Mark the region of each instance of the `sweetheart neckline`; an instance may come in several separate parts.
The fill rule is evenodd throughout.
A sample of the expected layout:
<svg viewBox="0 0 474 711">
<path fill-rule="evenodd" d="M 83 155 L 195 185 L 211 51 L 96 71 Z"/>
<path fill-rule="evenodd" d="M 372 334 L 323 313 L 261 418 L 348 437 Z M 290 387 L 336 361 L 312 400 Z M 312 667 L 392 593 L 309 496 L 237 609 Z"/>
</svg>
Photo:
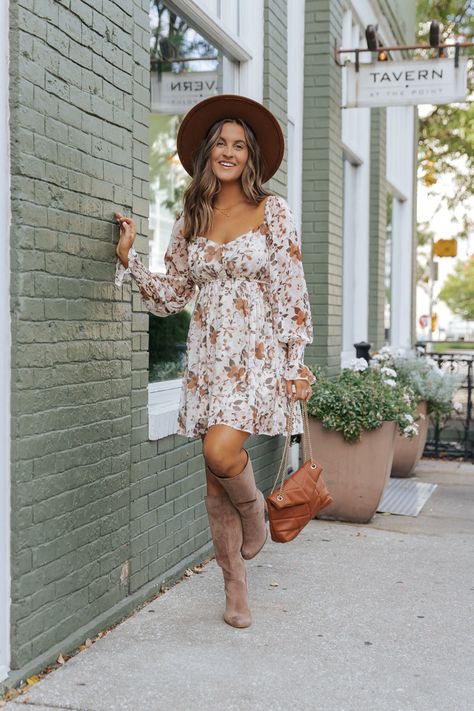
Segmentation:
<svg viewBox="0 0 474 711">
<path fill-rule="evenodd" d="M 228 245 L 251 233 L 253 233 L 257 231 L 266 224 L 266 220 L 265 220 L 255 227 L 239 235 L 226 243 L 219 243 L 211 239 L 201 235 L 195 235 L 196 239 L 203 239 L 216 245 L 220 247 L 223 247 Z"/>
</svg>

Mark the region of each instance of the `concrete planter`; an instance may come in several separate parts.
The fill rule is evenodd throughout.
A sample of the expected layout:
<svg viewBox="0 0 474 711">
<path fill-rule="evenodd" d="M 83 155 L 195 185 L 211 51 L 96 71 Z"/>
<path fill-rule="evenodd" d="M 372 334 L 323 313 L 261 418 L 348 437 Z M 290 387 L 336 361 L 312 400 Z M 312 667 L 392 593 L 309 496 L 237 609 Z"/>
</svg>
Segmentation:
<svg viewBox="0 0 474 711">
<path fill-rule="evenodd" d="M 374 515 L 391 472 L 397 424 L 393 422 L 385 422 L 379 429 L 363 432 L 359 442 L 348 443 L 339 432 L 324 429 L 319 420 L 309 416 L 309 429 L 314 458 L 323 466 L 323 475 L 333 502 L 320 513 L 316 518 L 362 523 L 368 523 Z"/>
<path fill-rule="evenodd" d="M 413 471 L 421 458 L 425 447 L 428 431 L 429 420 L 427 414 L 427 401 L 421 401 L 417 407 L 417 414 L 423 414 L 426 418 L 419 420 L 419 430 L 417 435 L 410 439 L 404 437 L 398 433 L 395 440 L 395 451 L 392 466 L 391 477 L 404 478 L 413 476 Z"/>
</svg>

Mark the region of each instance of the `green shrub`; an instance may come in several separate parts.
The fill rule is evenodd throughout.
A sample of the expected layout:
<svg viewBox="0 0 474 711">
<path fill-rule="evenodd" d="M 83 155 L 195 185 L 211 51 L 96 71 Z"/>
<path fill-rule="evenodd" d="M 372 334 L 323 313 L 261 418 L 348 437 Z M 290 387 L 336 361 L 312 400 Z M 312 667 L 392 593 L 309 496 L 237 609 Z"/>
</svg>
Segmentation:
<svg viewBox="0 0 474 711">
<path fill-rule="evenodd" d="M 362 431 L 378 429 L 386 421 L 396 421 L 401 434 L 410 438 L 418 432 L 416 409 L 417 402 L 414 391 L 404 383 L 398 382 L 392 373 L 369 367 L 364 359 L 354 359 L 352 368 L 345 368 L 336 378 L 329 378 L 319 367 L 310 367 L 317 379 L 312 385 L 313 394 L 308 403 L 308 413 L 320 421 L 324 428 L 340 432 L 346 441 L 353 442 L 359 440 Z"/>
</svg>

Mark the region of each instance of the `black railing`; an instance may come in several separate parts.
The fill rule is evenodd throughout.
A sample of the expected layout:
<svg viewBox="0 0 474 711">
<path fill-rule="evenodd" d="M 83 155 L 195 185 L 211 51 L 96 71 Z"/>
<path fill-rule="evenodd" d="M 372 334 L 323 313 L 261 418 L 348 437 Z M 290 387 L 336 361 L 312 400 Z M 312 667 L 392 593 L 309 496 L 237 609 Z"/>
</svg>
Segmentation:
<svg viewBox="0 0 474 711">
<path fill-rule="evenodd" d="M 439 367 L 444 370 L 462 375 L 462 381 L 455 397 L 455 407 L 450 414 L 439 419 L 431 415 L 428 437 L 424 452 L 424 456 L 439 457 L 455 457 L 467 460 L 473 458 L 473 449 L 474 433 L 472 415 L 473 382 L 474 370 L 474 352 L 458 350 L 448 351 L 449 345 L 445 342 L 446 352 L 425 352 L 425 355 L 437 361 Z"/>
</svg>

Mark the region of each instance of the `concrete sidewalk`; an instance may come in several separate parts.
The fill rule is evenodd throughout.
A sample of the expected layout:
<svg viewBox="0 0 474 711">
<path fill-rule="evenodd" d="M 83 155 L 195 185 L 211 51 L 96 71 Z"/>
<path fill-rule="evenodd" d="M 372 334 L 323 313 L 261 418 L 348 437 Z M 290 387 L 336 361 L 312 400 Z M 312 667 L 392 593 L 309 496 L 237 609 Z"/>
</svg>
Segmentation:
<svg viewBox="0 0 474 711">
<path fill-rule="evenodd" d="M 35 711 L 320 711 L 474 711 L 473 602 L 474 466 L 467 464 L 423 460 L 417 470 L 417 480 L 440 484 L 417 518 L 377 514 L 370 525 L 357 525 L 314 520 L 294 542 L 283 545 L 270 542 L 248 566 L 253 625 L 244 631 L 231 628 L 221 620 L 224 599 L 222 573 L 213 561 L 148 605 L 4 707 L 10 711 L 31 707 Z"/>
</svg>

